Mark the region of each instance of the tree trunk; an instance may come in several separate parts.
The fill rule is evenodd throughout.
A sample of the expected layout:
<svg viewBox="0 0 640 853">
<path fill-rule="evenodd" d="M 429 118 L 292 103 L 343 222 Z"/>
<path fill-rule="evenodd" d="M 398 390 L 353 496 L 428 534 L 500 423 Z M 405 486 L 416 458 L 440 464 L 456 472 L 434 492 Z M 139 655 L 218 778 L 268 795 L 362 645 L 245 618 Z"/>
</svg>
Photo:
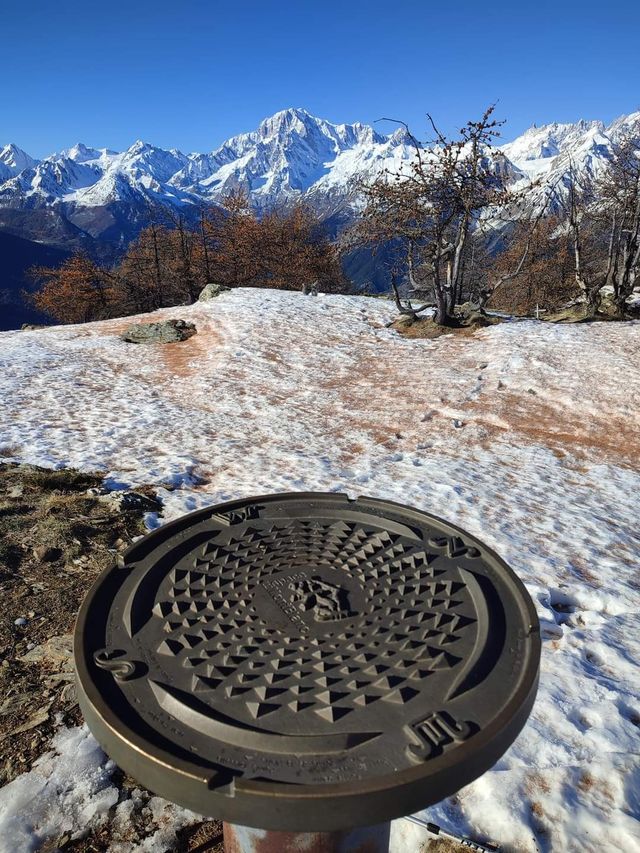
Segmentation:
<svg viewBox="0 0 640 853">
<path fill-rule="evenodd" d="M 435 288 L 436 310 L 434 317 L 434 321 L 437 325 L 446 326 L 451 325 L 452 315 L 449 304 L 448 293 L 444 288 L 438 287 Z"/>
</svg>

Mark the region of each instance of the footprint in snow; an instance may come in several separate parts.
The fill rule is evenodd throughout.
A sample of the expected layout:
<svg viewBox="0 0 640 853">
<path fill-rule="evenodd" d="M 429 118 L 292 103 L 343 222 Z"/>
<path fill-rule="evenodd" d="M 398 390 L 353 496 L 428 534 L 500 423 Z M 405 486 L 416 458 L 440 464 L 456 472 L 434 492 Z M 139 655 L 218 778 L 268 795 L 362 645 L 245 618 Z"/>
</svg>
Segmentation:
<svg viewBox="0 0 640 853">
<path fill-rule="evenodd" d="M 570 627 L 574 627 L 572 616 L 579 609 L 575 598 L 571 595 L 560 589 L 549 589 L 549 595 L 548 606 L 552 609 L 553 616 L 557 625 L 567 625 Z"/>
<path fill-rule="evenodd" d="M 563 628 L 554 621 L 540 618 L 541 638 L 544 640 L 553 640 L 562 638 L 564 634 Z"/>
<path fill-rule="evenodd" d="M 594 666 L 598 668 L 603 667 L 606 663 L 605 659 L 593 649 L 587 648 L 584 651 L 584 656 L 587 661 Z"/>
<path fill-rule="evenodd" d="M 570 721 L 584 732 L 594 728 L 600 728 L 602 725 L 602 717 L 597 712 L 587 708 L 582 708 L 570 714 Z"/>
<path fill-rule="evenodd" d="M 618 704 L 618 710 L 621 716 L 638 728 L 640 728 L 640 706 L 633 706 L 624 701 L 620 701 Z"/>
</svg>

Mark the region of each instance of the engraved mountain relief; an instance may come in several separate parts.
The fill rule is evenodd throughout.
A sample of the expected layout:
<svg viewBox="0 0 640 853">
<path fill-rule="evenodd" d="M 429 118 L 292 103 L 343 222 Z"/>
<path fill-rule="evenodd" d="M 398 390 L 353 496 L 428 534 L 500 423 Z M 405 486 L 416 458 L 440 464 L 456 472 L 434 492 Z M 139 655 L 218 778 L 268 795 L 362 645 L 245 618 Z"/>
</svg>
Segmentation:
<svg viewBox="0 0 640 853">
<path fill-rule="evenodd" d="M 320 577 L 314 575 L 311 579 L 299 580 L 290 583 L 288 588 L 292 591 L 291 601 L 303 612 L 312 611 L 315 619 L 321 622 L 335 621 L 356 615 L 349 607 L 349 598 L 347 590 L 339 586 L 324 582 Z"/>
</svg>

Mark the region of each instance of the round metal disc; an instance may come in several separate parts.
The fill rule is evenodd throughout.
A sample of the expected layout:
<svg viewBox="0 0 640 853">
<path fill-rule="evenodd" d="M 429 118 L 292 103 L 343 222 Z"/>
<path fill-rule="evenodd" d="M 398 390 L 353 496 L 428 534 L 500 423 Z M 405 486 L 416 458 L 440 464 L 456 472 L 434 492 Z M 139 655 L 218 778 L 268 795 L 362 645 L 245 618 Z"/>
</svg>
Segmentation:
<svg viewBox="0 0 640 853">
<path fill-rule="evenodd" d="M 484 772 L 506 751 L 526 721 L 536 694 L 540 652 L 539 627 L 533 604 L 517 577 L 495 553 L 461 530 L 433 516 L 397 504 L 372 499 L 310 493 L 252 498 L 194 512 L 142 538 L 123 557 L 120 565 L 102 574 L 84 601 L 76 626 L 75 653 L 81 710 L 97 739 L 120 766 L 151 790 L 201 814 L 249 826 L 292 831 L 333 830 L 386 821 L 440 801 Z"/>
</svg>

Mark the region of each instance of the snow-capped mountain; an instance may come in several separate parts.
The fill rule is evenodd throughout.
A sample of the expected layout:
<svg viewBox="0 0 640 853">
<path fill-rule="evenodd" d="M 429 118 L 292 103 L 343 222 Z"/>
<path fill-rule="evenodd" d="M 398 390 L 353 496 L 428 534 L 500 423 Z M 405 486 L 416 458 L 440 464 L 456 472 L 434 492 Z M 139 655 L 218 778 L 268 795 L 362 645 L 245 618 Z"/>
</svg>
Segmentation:
<svg viewBox="0 0 640 853">
<path fill-rule="evenodd" d="M 122 153 L 101 149 L 92 149 L 80 144 L 37 162 L 31 160 L 0 179 L 0 208 L 61 207 L 73 223 L 77 208 L 100 207 L 118 202 L 187 205 L 218 202 L 232 190 L 244 186 L 257 206 L 265 207 L 289 198 L 310 193 L 319 200 L 346 186 L 355 173 L 375 171 L 413 157 L 413 150 L 401 133 L 386 138 L 363 124 L 335 125 L 298 108 L 279 112 L 262 122 L 256 131 L 233 137 L 211 153 L 186 155 L 174 149 L 169 152 L 139 140 Z"/>
<path fill-rule="evenodd" d="M 95 240 L 118 245 L 128 241 L 149 219 L 150 209 L 165 206 L 179 207 L 187 217 L 202 205 L 219 203 L 230 191 L 244 186 L 257 207 L 265 207 L 299 196 L 313 196 L 314 203 L 325 212 L 344 203 L 350 178 L 356 173 L 375 171 L 411 157 L 413 152 L 400 133 L 385 138 L 363 124 L 337 125 L 314 117 L 299 108 L 279 112 L 262 122 L 256 131 L 234 137 L 212 152 L 186 155 L 176 149 L 167 151 L 139 140 L 122 153 L 79 145 L 37 161 L 23 154 L 12 159 L 13 166 L 0 173 L 0 228 L 24 235 L 24 211 L 49 210 L 57 221 L 57 232 L 61 232 L 60 219 L 80 229 Z M 47 234 L 29 233 L 28 237 L 47 240 Z"/>
<path fill-rule="evenodd" d="M 354 204 L 352 178 L 375 175 L 385 168 L 395 171 L 411 162 L 416 152 L 402 129 L 385 137 L 364 124 L 333 124 L 302 109 L 286 109 L 264 120 L 255 131 L 235 136 L 210 153 L 185 154 L 177 150 L 165 150 L 139 140 L 124 152 L 90 148 L 81 143 L 38 161 L 11 144 L 0 151 L 0 229 L 48 242 L 47 230 L 54 222 L 56 234 L 64 233 L 73 243 L 76 229 L 96 241 L 117 246 L 127 242 L 148 220 L 151 209 L 161 206 L 180 208 L 187 217 L 203 204 L 217 204 L 232 190 L 244 187 L 257 207 L 263 208 L 298 197 L 310 201 L 325 217 L 338 214 L 348 219 Z M 515 182 L 538 181 L 531 198 L 534 204 L 548 185 L 557 184 L 571 162 L 579 169 L 595 174 L 607 163 L 612 144 L 630 132 L 640 138 L 640 112 L 618 119 L 606 128 L 599 120 L 533 127 L 513 141 L 501 146 L 501 161 L 496 168 L 505 169 Z M 40 211 L 38 222 L 47 223 L 42 234 L 36 225 L 28 235 L 23 230 L 31 220 L 26 213 Z"/>
<path fill-rule="evenodd" d="M 572 166 L 579 174 L 597 177 L 607 165 L 613 146 L 625 137 L 631 137 L 640 140 L 640 111 L 620 118 L 607 127 L 600 121 L 579 121 L 573 124 L 555 123 L 538 127 L 534 125 L 513 141 L 501 146 L 501 151 L 520 172 L 522 181 L 536 181 L 538 185 L 531 190 L 532 203 L 546 193 L 552 186 L 556 195 L 561 197 L 567 190 L 561 179 Z"/>
<path fill-rule="evenodd" d="M 0 183 L 18 175 L 26 169 L 30 168 L 36 165 L 37 161 L 32 158 L 25 152 L 13 144 L 9 144 L 0 149 Z"/>
</svg>

